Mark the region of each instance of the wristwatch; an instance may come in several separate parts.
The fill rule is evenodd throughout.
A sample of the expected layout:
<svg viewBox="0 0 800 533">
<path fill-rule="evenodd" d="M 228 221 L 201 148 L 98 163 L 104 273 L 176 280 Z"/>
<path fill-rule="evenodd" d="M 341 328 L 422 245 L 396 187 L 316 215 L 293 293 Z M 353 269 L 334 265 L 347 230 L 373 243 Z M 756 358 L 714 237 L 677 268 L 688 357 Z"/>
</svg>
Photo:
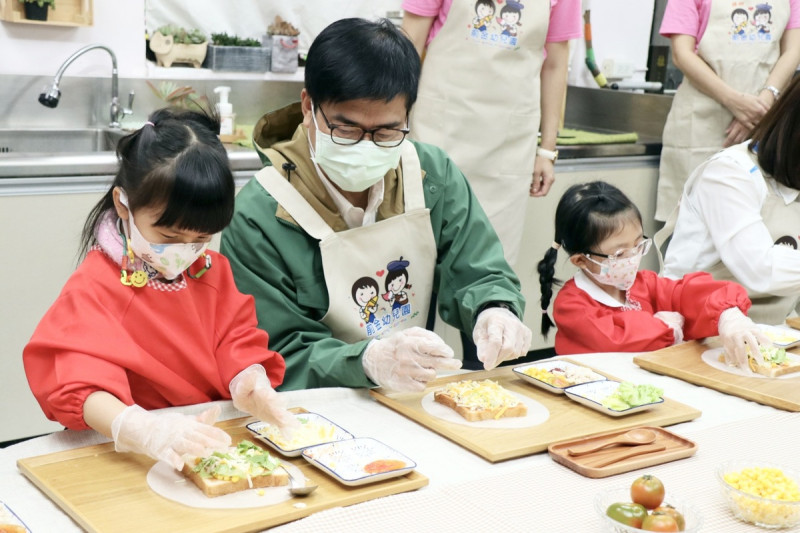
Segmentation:
<svg viewBox="0 0 800 533">
<path fill-rule="evenodd" d="M 536 151 L 536 155 L 543 157 L 550 160 L 555 163 L 558 157 L 559 152 L 557 149 L 552 151 L 539 147 L 537 147 Z"/>
</svg>

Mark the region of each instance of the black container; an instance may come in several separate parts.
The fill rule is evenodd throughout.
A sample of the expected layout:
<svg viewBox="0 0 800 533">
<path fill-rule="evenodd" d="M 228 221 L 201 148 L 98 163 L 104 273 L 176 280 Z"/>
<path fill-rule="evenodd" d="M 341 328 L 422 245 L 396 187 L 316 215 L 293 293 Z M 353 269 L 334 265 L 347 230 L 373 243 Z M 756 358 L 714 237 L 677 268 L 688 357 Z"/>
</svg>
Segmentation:
<svg viewBox="0 0 800 533">
<path fill-rule="evenodd" d="M 40 7 L 36 2 L 24 2 L 24 10 L 26 19 L 30 20 L 47 21 L 49 4 L 45 3 Z"/>
</svg>

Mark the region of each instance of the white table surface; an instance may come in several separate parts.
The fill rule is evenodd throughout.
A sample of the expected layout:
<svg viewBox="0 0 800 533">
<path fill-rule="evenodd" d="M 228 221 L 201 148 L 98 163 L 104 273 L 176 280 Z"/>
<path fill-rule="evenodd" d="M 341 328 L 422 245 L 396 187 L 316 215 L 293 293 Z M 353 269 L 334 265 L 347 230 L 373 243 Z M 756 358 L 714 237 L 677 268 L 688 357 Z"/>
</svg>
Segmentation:
<svg viewBox="0 0 800 533">
<path fill-rule="evenodd" d="M 700 419 L 668 427 L 673 431 L 699 444 L 694 457 L 602 479 L 588 479 L 551 460 L 547 452 L 493 464 L 373 400 L 365 389 L 319 389 L 284 392 L 290 406 L 298 405 L 327 416 L 357 436 L 371 436 L 396 448 L 416 461 L 418 471 L 430 479 L 430 485 L 414 492 L 395 495 L 344 508 L 333 508 L 271 530 L 279 532 L 362 531 L 437 531 L 483 531 L 600 532 L 602 523 L 593 508 L 593 496 L 602 489 L 625 486 L 642 473 L 652 473 L 664 481 L 668 492 L 693 501 L 703 511 L 705 532 L 764 531 L 735 520 L 726 508 L 713 472 L 717 465 L 728 459 L 769 459 L 800 470 L 800 454 L 795 450 L 800 434 L 800 413 L 789 413 L 641 369 L 632 362 L 633 354 L 611 354 L 569 356 L 578 361 L 630 382 L 654 384 L 663 388 L 666 396 L 702 410 Z M 63 431 L 0 449 L 0 497 L 35 533 L 82 531 L 79 527 L 17 470 L 16 460 L 107 441 L 94 431 Z M 243 416 L 227 402 L 219 402 L 223 407 L 223 419 Z M 185 412 L 199 412 L 203 405 L 178 409 Z"/>
</svg>

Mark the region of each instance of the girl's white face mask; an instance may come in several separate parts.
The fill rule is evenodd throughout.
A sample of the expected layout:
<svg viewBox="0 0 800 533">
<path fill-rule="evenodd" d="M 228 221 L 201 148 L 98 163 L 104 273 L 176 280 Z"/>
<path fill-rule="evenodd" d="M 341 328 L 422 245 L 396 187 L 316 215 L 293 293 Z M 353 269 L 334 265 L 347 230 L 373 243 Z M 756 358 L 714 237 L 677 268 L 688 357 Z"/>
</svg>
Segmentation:
<svg viewBox="0 0 800 533">
<path fill-rule="evenodd" d="M 130 234 L 125 236 L 129 239 L 131 249 L 135 255 L 156 270 L 166 279 L 173 280 L 184 271 L 201 256 L 208 246 L 209 242 L 187 243 L 151 243 L 144 238 L 134 223 L 134 217 L 128 205 L 126 192 L 120 190 L 120 202 L 128 208 L 129 216 L 128 224 L 123 224 L 123 228 L 128 226 Z"/>
<path fill-rule="evenodd" d="M 607 259 L 599 262 L 586 255 L 585 256 L 588 260 L 600 266 L 600 273 L 595 273 L 586 268 L 583 269 L 600 284 L 612 286 L 620 290 L 625 291 L 629 290 L 634 283 L 639 266 L 644 254 L 643 251 L 631 256 L 623 258 Z"/>
<path fill-rule="evenodd" d="M 381 147 L 376 145 L 371 141 L 363 140 L 355 145 L 340 145 L 333 142 L 330 135 L 319 131 L 314 107 L 312 104 L 312 116 L 315 126 L 315 145 L 309 144 L 312 159 L 325 173 L 330 180 L 344 191 L 353 192 L 365 191 L 384 177 L 388 171 L 398 167 L 402 150 L 402 144 L 396 147 Z"/>
</svg>

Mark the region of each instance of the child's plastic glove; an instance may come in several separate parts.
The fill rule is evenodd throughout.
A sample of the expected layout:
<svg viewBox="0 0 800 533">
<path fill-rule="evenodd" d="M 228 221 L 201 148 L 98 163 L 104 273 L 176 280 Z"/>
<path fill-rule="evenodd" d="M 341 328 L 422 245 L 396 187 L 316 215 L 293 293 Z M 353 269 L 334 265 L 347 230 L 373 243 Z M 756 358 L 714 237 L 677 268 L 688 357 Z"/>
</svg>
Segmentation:
<svg viewBox="0 0 800 533">
<path fill-rule="evenodd" d="M 259 364 L 253 364 L 243 370 L 232 379 L 229 387 L 234 407 L 241 411 L 248 413 L 260 420 L 279 427 L 286 437 L 290 437 L 292 431 L 299 427 L 299 423 L 294 415 L 286 409 L 285 401 L 271 386 L 264 367 Z"/>
<path fill-rule="evenodd" d="M 478 359 L 483 363 L 486 370 L 493 369 L 502 362 L 526 355 L 530 347 L 532 336 L 531 330 L 521 322 L 517 316 L 507 309 L 499 307 L 492 307 L 484 310 L 479 314 L 473 332 L 473 340 L 476 345 Z"/>
<path fill-rule="evenodd" d="M 197 457 L 205 457 L 216 451 L 226 451 L 231 444 L 231 437 L 224 431 L 213 426 L 220 413 L 220 407 L 216 405 L 196 416 L 186 415 L 178 413 L 152 413 L 136 405 L 130 405 L 112 420 L 111 429 L 116 451 L 141 453 L 157 460 L 165 461 L 177 470 L 182 470 L 184 463 L 182 456 L 186 454 Z"/>
<path fill-rule="evenodd" d="M 759 364 L 764 362 L 758 345 L 771 346 L 771 341 L 752 320 L 743 314 L 738 308 L 734 307 L 726 310 L 721 313 L 718 326 L 718 331 L 724 347 L 725 360 L 728 364 L 737 366 L 744 369 L 749 369 L 747 353 L 753 356 Z"/>
<path fill-rule="evenodd" d="M 393 333 L 385 338 L 371 341 L 367 347 L 362 358 L 362 365 L 368 378 L 380 386 L 399 391 L 420 391 L 424 389 L 427 382 L 435 378 L 437 369 L 448 370 L 458 370 L 461 366 L 461 361 L 454 358 L 454 352 L 439 336 L 432 332 L 419 327 L 413 327 Z"/>
<path fill-rule="evenodd" d="M 661 311 L 654 314 L 653 316 L 663 322 L 673 330 L 674 336 L 674 341 L 673 345 L 683 342 L 684 338 L 682 329 L 686 320 L 684 318 L 679 312 Z"/>
</svg>

